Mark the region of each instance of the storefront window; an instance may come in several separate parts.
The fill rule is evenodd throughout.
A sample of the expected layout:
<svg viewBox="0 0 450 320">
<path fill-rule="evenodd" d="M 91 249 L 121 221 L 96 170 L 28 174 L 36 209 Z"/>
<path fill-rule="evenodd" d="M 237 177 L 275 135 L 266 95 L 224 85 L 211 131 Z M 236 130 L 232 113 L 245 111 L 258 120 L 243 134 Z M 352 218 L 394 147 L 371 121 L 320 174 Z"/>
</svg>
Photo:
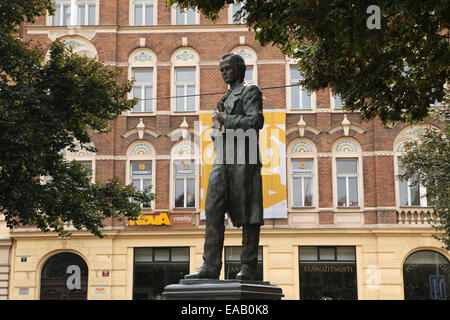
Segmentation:
<svg viewBox="0 0 450 320">
<path fill-rule="evenodd" d="M 156 300 L 161 299 L 164 287 L 170 284 L 178 283 L 180 279 L 183 279 L 185 275 L 189 273 L 189 248 L 183 247 L 178 248 L 135 248 L 134 253 L 134 276 L 133 299 L 138 300 Z"/>
<path fill-rule="evenodd" d="M 86 262 L 77 254 L 67 252 L 65 253 L 60 253 L 50 257 L 43 267 L 41 274 L 40 300 L 87 300 L 88 268 Z"/>
<path fill-rule="evenodd" d="M 236 279 L 236 274 L 240 272 L 241 266 L 241 260 L 242 246 L 230 246 L 225 248 L 225 279 Z M 258 257 L 257 272 L 256 281 L 263 281 L 263 257 L 262 248 L 261 245 L 258 249 Z"/>
<path fill-rule="evenodd" d="M 448 295 L 450 288 L 450 267 L 449 262 L 442 254 L 432 251 L 423 250 L 411 254 L 406 260 L 403 267 L 404 286 L 405 300 L 425 300 L 429 299 L 438 300 L 450 300 Z"/>
<path fill-rule="evenodd" d="M 355 247 L 299 247 L 300 292 L 300 299 L 305 300 L 348 300 L 357 299 L 356 266 Z"/>
</svg>

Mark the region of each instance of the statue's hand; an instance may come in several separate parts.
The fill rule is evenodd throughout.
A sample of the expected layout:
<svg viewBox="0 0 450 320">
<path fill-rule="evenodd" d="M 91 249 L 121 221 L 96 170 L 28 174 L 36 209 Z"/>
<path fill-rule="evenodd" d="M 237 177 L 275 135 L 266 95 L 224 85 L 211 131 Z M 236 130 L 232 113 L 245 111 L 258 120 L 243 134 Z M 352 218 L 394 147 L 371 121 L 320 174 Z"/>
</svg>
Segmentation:
<svg viewBox="0 0 450 320">
<path fill-rule="evenodd" d="M 226 112 L 218 112 L 217 115 L 217 120 L 222 124 L 224 124 L 225 120 L 227 116 Z"/>
</svg>

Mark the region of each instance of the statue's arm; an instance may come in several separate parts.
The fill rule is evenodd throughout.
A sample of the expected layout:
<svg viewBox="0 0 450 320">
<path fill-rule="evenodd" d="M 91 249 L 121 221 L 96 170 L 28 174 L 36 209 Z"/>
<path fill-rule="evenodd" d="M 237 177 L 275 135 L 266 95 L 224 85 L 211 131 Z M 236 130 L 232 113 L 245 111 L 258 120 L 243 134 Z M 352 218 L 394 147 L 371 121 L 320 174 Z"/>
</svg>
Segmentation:
<svg viewBox="0 0 450 320">
<path fill-rule="evenodd" d="M 224 127 L 227 129 L 241 129 L 246 130 L 250 128 L 259 129 L 263 128 L 264 121 L 262 105 L 262 95 L 261 91 L 258 86 L 254 85 L 250 85 L 242 91 L 243 99 L 242 97 L 243 105 L 244 115 L 227 115 L 224 122 Z"/>
</svg>

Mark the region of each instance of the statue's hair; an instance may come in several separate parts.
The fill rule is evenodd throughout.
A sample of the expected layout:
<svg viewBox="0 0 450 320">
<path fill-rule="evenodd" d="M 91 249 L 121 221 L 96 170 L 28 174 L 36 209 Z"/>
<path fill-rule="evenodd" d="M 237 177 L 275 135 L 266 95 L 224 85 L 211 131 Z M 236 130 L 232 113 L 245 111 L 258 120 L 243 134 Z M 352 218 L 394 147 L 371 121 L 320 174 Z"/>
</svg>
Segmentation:
<svg viewBox="0 0 450 320">
<path fill-rule="evenodd" d="M 239 71 L 240 80 L 243 81 L 245 77 L 246 67 L 244 59 L 239 55 L 234 53 L 228 53 L 223 55 L 222 55 L 221 59 L 222 61 L 229 58 L 231 62 L 235 64 L 237 67 L 238 73 Z"/>
</svg>

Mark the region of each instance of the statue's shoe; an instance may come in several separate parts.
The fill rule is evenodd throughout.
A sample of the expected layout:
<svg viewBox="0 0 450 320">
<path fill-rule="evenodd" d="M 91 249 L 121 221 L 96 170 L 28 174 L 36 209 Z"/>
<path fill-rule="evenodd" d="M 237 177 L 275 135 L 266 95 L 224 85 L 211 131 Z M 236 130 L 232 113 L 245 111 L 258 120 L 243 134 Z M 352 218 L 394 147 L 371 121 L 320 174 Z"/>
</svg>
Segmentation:
<svg viewBox="0 0 450 320">
<path fill-rule="evenodd" d="M 184 279 L 219 279 L 220 271 L 221 268 L 219 267 L 204 263 L 196 273 L 185 275 Z"/>
<path fill-rule="evenodd" d="M 243 264 L 241 268 L 241 270 L 236 276 L 236 280 L 243 280 L 252 281 L 256 280 L 256 268 L 246 264 Z"/>
</svg>

